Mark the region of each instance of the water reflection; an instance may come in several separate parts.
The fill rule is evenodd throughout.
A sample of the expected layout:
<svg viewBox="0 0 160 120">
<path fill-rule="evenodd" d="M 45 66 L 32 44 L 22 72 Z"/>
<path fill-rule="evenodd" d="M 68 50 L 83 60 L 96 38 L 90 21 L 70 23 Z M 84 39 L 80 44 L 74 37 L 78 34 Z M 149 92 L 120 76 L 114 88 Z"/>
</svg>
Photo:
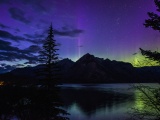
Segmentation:
<svg viewBox="0 0 160 120">
<path fill-rule="evenodd" d="M 136 88 L 134 92 L 135 98 L 135 103 L 133 107 L 132 106 L 131 118 L 134 118 L 134 120 L 148 119 L 151 120 L 159 120 L 160 117 L 159 112 L 159 99 L 157 99 L 155 90 L 159 90 L 158 91 L 160 90 L 154 87 L 155 86 L 150 87 L 146 86 L 140 86 L 140 88 L 139 86 L 137 90 Z"/>
<path fill-rule="evenodd" d="M 60 101 L 61 98 L 63 100 L 65 109 L 70 113 L 70 120 L 124 120 L 130 117 L 128 113 L 130 112 L 131 108 L 135 108 L 143 113 L 147 109 L 150 113 L 155 111 L 146 107 L 144 103 L 145 98 L 143 94 L 139 91 L 134 89 L 128 89 L 132 86 L 124 84 L 115 84 L 113 85 L 69 85 L 61 87 L 61 92 L 57 89 L 49 92 L 43 89 L 32 88 L 18 87 L 4 88 L 0 87 L 0 120 L 18 120 L 16 119 L 23 120 L 47 120 L 51 119 L 60 120 L 65 120 L 65 117 L 60 115 L 67 112 L 56 106 L 61 106 Z M 60 98 L 59 100 L 58 94 L 60 92 Z M 62 117 L 56 118 L 57 115 Z"/>
<path fill-rule="evenodd" d="M 145 105 L 144 101 L 145 95 L 141 92 L 139 90 L 135 90 L 134 94 L 135 92 L 135 101 L 134 108 L 135 108 L 140 111 L 143 111 L 145 109 Z"/>
<path fill-rule="evenodd" d="M 134 96 L 133 91 L 131 92 L 130 93 L 128 89 L 120 88 L 116 89 L 106 87 L 106 89 L 103 89 L 99 87 L 91 87 L 85 86 L 75 87 L 71 87 L 67 86 L 69 87 L 63 87 L 63 89 L 61 92 L 63 102 L 64 101 L 66 109 L 71 113 L 71 120 L 113 120 L 120 119 L 124 120 L 125 117 L 128 110 L 134 103 Z M 121 91 L 124 90 L 123 92 Z"/>
</svg>

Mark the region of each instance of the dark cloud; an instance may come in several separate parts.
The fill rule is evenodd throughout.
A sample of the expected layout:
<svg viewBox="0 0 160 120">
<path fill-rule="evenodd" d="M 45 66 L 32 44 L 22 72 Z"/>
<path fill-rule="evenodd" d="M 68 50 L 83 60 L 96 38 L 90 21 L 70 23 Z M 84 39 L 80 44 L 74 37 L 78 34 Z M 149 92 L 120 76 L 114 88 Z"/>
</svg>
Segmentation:
<svg viewBox="0 0 160 120">
<path fill-rule="evenodd" d="M 7 69 L 15 69 L 17 67 L 14 65 L 7 65 L 7 63 L 4 67 Z"/>
<path fill-rule="evenodd" d="M 28 34 L 24 34 L 25 37 L 30 38 L 35 38 L 35 36 Z"/>
<path fill-rule="evenodd" d="M 43 44 L 43 42 L 47 35 L 47 31 L 46 33 L 47 30 L 44 31 L 40 34 L 36 33 L 32 34 L 24 34 L 25 38 L 26 36 L 26 41 L 31 42 L 35 44 Z"/>
<path fill-rule="evenodd" d="M 40 12 L 44 12 L 48 10 L 49 9 L 51 8 L 46 7 L 45 8 L 43 4 L 44 0 L 0 0 L 0 4 L 11 4 L 20 2 L 26 5 L 26 4 L 29 5 L 36 10 Z"/>
<path fill-rule="evenodd" d="M 67 36 L 74 37 L 80 34 L 81 33 L 85 32 L 84 31 L 79 29 L 72 29 L 74 30 L 64 31 L 54 30 L 54 34 L 56 34 L 62 36 Z"/>
<path fill-rule="evenodd" d="M 18 53 L 19 49 L 16 47 L 11 46 L 11 43 L 7 41 L 0 40 L 0 50 L 9 51 L 17 51 Z"/>
<path fill-rule="evenodd" d="M 24 49 L 28 52 L 30 52 L 35 53 L 40 51 L 42 49 L 38 46 L 36 45 L 32 45 L 30 46 L 26 49 Z"/>
<path fill-rule="evenodd" d="M 24 34 L 24 36 L 31 39 L 36 38 L 44 38 L 46 36 L 43 34 L 37 34 L 35 33 L 34 35 L 28 34 Z"/>
<path fill-rule="evenodd" d="M 27 54 L 15 52 L 9 51 L 11 52 L 1 51 L 0 52 L 0 61 L 8 61 L 12 62 L 10 61 L 24 60 L 33 61 L 37 61 L 37 57 L 31 54 Z"/>
<path fill-rule="evenodd" d="M 25 4 L 27 4 L 31 6 L 36 10 L 40 12 L 44 12 L 48 10 L 42 5 L 42 2 L 44 2 L 44 0 L 23 0 L 21 1 Z"/>
<path fill-rule="evenodd" d="M 4 63 L 1 63 L 0 66 L 0 73 L 4 73 L 9 72 L 17 68 L 17 67 L 21 68 L 19 67 L 24 67 L 24 64 L 20 64 L 12 65 L 8 65 Z"/>
<path fill-rule="evenodd" d="M 39 52 L 41 49 L 40 47 L 36 45 L 32 45 L 27 48 L 23 50 L 22 50 L 17 47 L 11 46 L 11 43 L 7 41 L 1 40 L 0 41 L 0 51 L 12 52 L 16 53 L 16 52 L 20 54 L 25 54 L 30 55 L 30 54 Z"/>
<path fill-rule="evenodd" d="M 3 66 L 7 65 L 5 63 L 1 63 L 0 65 Z"/>
<path fill-rule="evenodd" d="M 24 64 L 17 64 L 14 66 L 19 67 L 24 67 Z"/>
<path fill-rule="evenodd" d="M 8 72 L 15 69 L 16 68 L 15 65 L 7 65 L 3 63 L 1 65 L 0 63 L 1 68 L 0 66 L 0 73 L 3 73 Z"/>
<path fill-rule="evenodd" d="M 37 64 L 37 62 L 35 61 L 29 61 L 27 62 L 23 63 L 25 64 Z"/>
<path fill-rule="evenodd" d="M 24 60 L 28 60 L 30 63 L 37 62 L 37 56 L 33 55 L 33 53 L 35 53 L 39 52 L 40 48 L 39 46 L 33 45 L 32 45 L 27 48 L 23 50 L 20 49 L 16 47 L 12 46 L 11 47 L 11 43 L 6 41 L 0 40 L 0 61 L 11 61 Z"/>
<path fill-rule="evenodd" d="M 17 42 L 21 40 L 25 40 L 25 38 L 20 36 L 15 36 L 8 32 L 3 30 L 0 30 L 0 38 L 3 38 L 12 40 L 17 41 Z"/>
<path fill-rule="evenodd" d="M 24 40 L 22 41 L 26 41 L 36 44 L 41 44 L 42 42 L 42 40 L 40 39 L 34 38 L 32 39 L 19 36 L 16 36 L 6 31 L 2 30 L 0 30 L 0 38 L 5 39 L 12 40 L 18 42 Z"/>
<path fill-rule="evenodd" d="M 27 48 L 23 50 L 22 50 L 17 47 L 11 46 L 11 43 L 7 41 L 1 40 L 0 41 L 0 63 L 1 61 L 0 68 L 0 73 L 9 72 L 9 71 L 14 69 L 18 67 L 24 67 L 23 64 L 21 64 L 19 64 L 11 66 L 12 65 L 5 65 L 7 64 L 1 62 L 5 61 L 12 62 L 18 61 L 25 60 L 28 62 L 23 63 L 26 64 L 37 64 L 38 60 L 38 57 L 32 53 L 38 53 L 40 51 L 40 47 L 35 45 L 32 45 Z"/>
<path fill-rule="evenodd" d="M 59 29 L 53 29 L 53 31 L 54 35 L 63 36 L 75 37 L 84 32 L 84 30 L 78 29 L 72 29 L 74 28 L 67 26 L 66 26 L 62 27 L 62 28 L 58 30 Z M 35 38 L 41 38 L 45 39 L 48 33 L 48 30 L 46 29 L 41 33 L 43 34 L 36 34 L 32 36 L 25 34 L 26 37 L 30 38 L 34 38 L 35 35 Z"/>
<path fill-rule="evenodd" d="M 65 36 L 73 37 L 77 36 L 85 31 L 80 29 L 74 28 L 71 26 L 64 26 L 62 27 L 60 28 L 62 29 L 54 29 L 53 27 L 53 31 L 54 35 Z M 48 29 L 45 29 L 42 33 L 42 35 L 47 35 L 48 33 Z"/>
<path fill-rule="evenodd" d="M 10 27 L 0 23 L 0 28 L 4 29 L 5 28 L 10 28 Z"/>
<path fill-rule="evenodd" d="M 15 32 L 16 33 L 21 31 L 17 28 L 15 29 L 16 28 L 12 28 L 8 26 L 1 23 L 0 24 L 0 28 L 3 29 L 13 29 Z"/>
<path fill-rule="evenodd" d="M 9 8 L 9 11 L 11 15 L 11 17 L 17 20 L 27 24 L 31 22 L 31 21 L 28 20 L 25 16 L 24 10 L 23 12 L 22 10 L 18 8 L 12 7 L 13 8 Z"/>
<path fill-rule="evenodd" d="M 13 35 L 6 31 L 0 30 L 0 37 L 3 38 L 12 38 L 13 36 Z"/>
<path fill-rule="evenodd" d="M 36 38 L 32 39 L 26 38 L 25 40 L 34 44 L 42 44 L 44 39 Z"/>
<path fill-rule="evenodd" d="M 20 29 L 16 28 L 15 30 L 16 32 L 20 32 Z"/>
</svg>

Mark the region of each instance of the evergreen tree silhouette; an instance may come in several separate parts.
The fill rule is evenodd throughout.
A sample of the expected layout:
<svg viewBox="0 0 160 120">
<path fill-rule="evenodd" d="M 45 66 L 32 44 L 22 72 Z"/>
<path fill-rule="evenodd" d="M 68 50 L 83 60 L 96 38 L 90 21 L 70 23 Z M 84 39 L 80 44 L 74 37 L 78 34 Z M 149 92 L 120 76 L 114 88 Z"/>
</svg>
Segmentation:
<svg viewBox="0 0 160 120">
<path fill-rule="evenodd" d="M 144 22 L 145 27 L 149 28 L 147 27 L 149 27 L 153 29 L 154 30 L 158 30 L 160 33 L 160 16 L 157 14 L 153 12 L 148 12 L 149 19 L 145 20 L 145 24 Z M 143 50 L 141 47 L 140 50 L 142 54 L 143 55 L 147 58 L 149 59 L 157 62 L 160 63 L 160 53 L 156 51 L 153 52 L 149 50 Z M 160 12 L 160 0 L 154 0 L 155 4 L 157 8 L 157 11 Z"/>
<path fill-rule="evenodd" d="M 58 76 L 59 67 L 57 65 L 58 58 L 58 54 L 56 53 L 58 49 L 57 48 L 58 44 L 57 46 L 56 41 L 54 38 L 54 36 L 52 24 L 51 24 L 49 28 L 48 35 L 46 39 L 44 40 L 43 49 L 44 50 L 40 51 L 39 61 L 44 64 L 44 66 L 40 72 L 40 74 L 44 77 L 42 77 L 45 82 L 44 81 L 45 86 L 49 89 L 52 87 L 50 86 L 55 86 L 57 82 Z"/>
<path fill-rule="evenodd" d="M 160 53 L 156 51 L 153 52 L 149 50 L 144 50 L 141 48 L 139 48 L 141 52 L 142 55 L 149 59 L 153 61 L 157 61 L 155 62 L 160 63 Z"/>
<path fill-rule="evenodd" d="M 57 47 L 56 41 L 54 38 L 54 33 L 53 29 L 52 24 L 51 24 L 48 31 L 48 35 L 46 39 L 44 40 L 43 47 L 42 51 L 40 51 L 39 61 L 44 64 L 43 65 L 41 69 L 40 67 L 40 71 L 37 73 L 42 76 L 41 77 L 43 82 L 44 88 L 41 89 L 45 91 L 46 89 L 45 95 L 41 95 L 46 97 L 42 98 L 45 99 L 46 103 L 44 107 L 48 109 L 47 110 L 45 109 L 47 112 L 48 120 L 49 118 L 49 116 L 54 116 L 53 119 L 54 120 L 69 120 L 69 118 L 64 116 L 66 115 L 70 115 L 63 109 L 62 108 L 62 103 L 59 97 L 59 87 L 57 86 L 57 82 L 59 78 L 60 67 L 58 67 L 57 63 L 59 59 L 58 60 L 58 56 L 57 51 L 59 50 Z"/>
<path fill-rule="evenodd" d="M 144 26 L 145 25 L 147 27 L 151 27 L 152 29 L 160 31 L 160 16 L 157 14 L 153 12 L 148 12 L 149 19 L 145 20 Z M 160 12 L 160 1 L 158 0 L 154 0 L 155 4 L 157 8 L 157 11 Z"/>
</svg>

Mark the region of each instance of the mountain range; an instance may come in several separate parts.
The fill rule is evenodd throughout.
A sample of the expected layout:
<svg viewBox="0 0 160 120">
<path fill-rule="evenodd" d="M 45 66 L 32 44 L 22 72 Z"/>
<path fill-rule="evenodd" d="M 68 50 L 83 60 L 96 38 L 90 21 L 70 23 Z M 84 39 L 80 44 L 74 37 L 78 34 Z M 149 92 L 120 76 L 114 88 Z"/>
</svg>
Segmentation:
<svg viewBox="0 0 160 120">
<path fill-rule="evenodd" d="M 58 81 L 61 83 L 127 83 L 154 82 L 159 82 L 160 74 L 160 67 L 158 66 L 146 67 L 142 67 L 138 68 L 134 67 L 129 63 L 106 59 L 95 57 L 95 56 L 88 53 L 75 62 L 74 62 L 67 58 L 62 60 L 58 62 L 59 67 L 60 65 L 61 71 L 60 70 L 61 79 Z M 0 81 L 5 81 L 9 83 L 16 83 L 14 82 L 21 84 L 32 84 L 38 82 L 36 71 L 42 67 L 44 66 L 42 65 L 37 65 L 39 66 L 31 67 L 19 68 L 15 69 L 10 72 L 2 74 L 0 74 Z"/>
</svg>

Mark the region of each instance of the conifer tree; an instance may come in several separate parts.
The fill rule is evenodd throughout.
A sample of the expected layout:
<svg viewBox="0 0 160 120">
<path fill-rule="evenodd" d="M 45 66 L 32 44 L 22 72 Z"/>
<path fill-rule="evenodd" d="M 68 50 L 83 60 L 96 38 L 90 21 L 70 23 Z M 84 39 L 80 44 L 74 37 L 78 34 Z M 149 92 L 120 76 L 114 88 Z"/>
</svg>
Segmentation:
<svg viewBox="0 0 160 120">
<path fill-rule="evenodd" d="M 53 29 L 52 24 L 51 24 L 48 31 L 48 35 L 46 39 L 44 41 L 42 51 L 40 51 L 39 61 L 42 63 L 43 63 L 43 65 L 39 72 L 38 72 L 42 79 L 44 87 L 48 88 L 44 90 L 47 90 L 45 94 L 43 99 L 46 99 L 46 105 L 47 109 L 46 111 L 48 115 L 46 116 L 48 117 L 47 120 L 48 120 L 51 118 L 48 116 L 52 115 L 53 117 L 50 119 L 54 120 L 69 120 L 69 118 L 67 117 L 65 117 L 65 115 L 69 115 L 66 111 L 62 109 L 62 105 L 61 101 L 59 97 L 59 89 L 57 86 L 57 80 L 59 77 L 59 68 L 57 64 L 58 60 L 58 56 L 57 51 L 58 51 L 56 41 L 54 38 L 54 33 Z"/>
<path fill-rule="evenodd" d="M 41 72 L 40 73 L 43 77 L 45 85 L 49 90 L 51 86 L 52 85 L 56 85 L 58 73 L 57 74 L 58 69 L 57 64 L 56 64 L 58 60 L 57 48 L 58 44 L 57 46 L 56 41 L 54 38 L 54 36 L 52 24 L 51 24 L 49 28 L 48 35 L 46 39 L 44 41 L 43 45 L 43 49 L 44 50 L 40 51 L 40 55 L 39 58 L 40 62 L 44 64 L 44 66 Z"/>
<path fill-rule="evenodd" d="M 153 12 L 148 12 L 149 19 L 145 20 L 144 26 L 145 25 L 147 27 L 151 27 L 152 29 L 160 31 L 160 16 L 157 14 Z M 154 0 L 155 4 L 157 8 L 157 11 L 160 12 L 160 1 L 158 0 Z"/>
<path fill-rule="evenodd" d="M 144 22 L 145 27 L 149 28 L 147 27 L 149 27 L 153 29 L 154 30 L 158 30 L 160 33 L 160 16 L 157 14 L 153 12 L 148 12 L 149 19 L 145 20 L 145 24 Z M 142 54 L 143 55 L 147 58 L 149 59 L 157 62 L 160 63 L 160 53 L 156 51 L 153 52 L 149 50 L 143 50 L 141 47 L 140 50 Z M 154 0 L 155 4 L 157 8 L 157 12 L 160 12 L 160 0 Z"/>
</svg>

